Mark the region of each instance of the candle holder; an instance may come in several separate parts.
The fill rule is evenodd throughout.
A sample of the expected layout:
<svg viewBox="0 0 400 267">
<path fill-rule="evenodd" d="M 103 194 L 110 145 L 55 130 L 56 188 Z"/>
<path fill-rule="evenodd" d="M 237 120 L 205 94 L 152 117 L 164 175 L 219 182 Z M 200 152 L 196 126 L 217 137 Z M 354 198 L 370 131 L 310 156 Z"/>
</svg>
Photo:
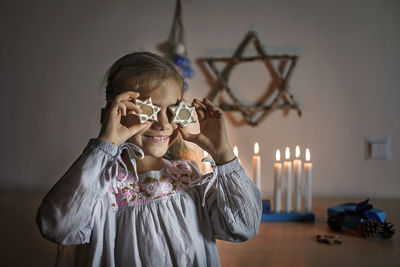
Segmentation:
<svg viewBox="0 0 400 267">
<path fill-rule="evenodd" d="M 271 211 L 270 206 L 270 200 L 266 199 L 262 201 L 263 207 L 263 211 L 261 219 L 261 222 L 314 222 L 315 220 L 315 216 L 313 212 L 311 211 L 302 211 L 298 212 L 294 211 L 290 212 L 275 212 Z"/>
</svg>

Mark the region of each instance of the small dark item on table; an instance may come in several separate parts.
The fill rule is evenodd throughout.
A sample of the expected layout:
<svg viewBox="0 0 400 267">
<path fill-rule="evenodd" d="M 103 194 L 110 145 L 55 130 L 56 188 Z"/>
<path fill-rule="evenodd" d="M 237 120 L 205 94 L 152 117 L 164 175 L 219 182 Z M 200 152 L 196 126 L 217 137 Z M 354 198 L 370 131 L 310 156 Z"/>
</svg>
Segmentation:
<svg viewBox="0 0 400 267">
<path fill-rule="evenodd" d="M 317 235 L 317 242 L 324 243 L 331 245 L 338 244 L 342 244 L 342 241 L 340 236 L 338 235 Z"/>
</svg>

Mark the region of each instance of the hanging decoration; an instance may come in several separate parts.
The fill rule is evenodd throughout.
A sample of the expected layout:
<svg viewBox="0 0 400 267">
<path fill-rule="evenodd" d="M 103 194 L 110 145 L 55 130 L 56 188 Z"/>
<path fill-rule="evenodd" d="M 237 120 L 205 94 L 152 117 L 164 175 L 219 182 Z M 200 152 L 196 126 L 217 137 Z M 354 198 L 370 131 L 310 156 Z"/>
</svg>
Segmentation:
<svg viewBox="0 0 400 267">
<path fill-rule="evenodd" d="M 285 109 L 283 110 L 293 109 L 297 110 L 298 115 L 301 116 L 301 111 L 293 96 L 289 91 L 288 83 L 297 61 L 298 57 L 295 55 L 271 55 L 266 53 L 259 40 L 255 32 L 249 32 L 236 50 L 232 57 L 220 58 L 206 58 L 204 59 L 216 76 L 217 81 L 217 85 L 208 96 L 212 101 L 219 101 L 218 106 L 225 111 L 239 111 L 243 116 L 245 122 L 252 126 L 256 126 L 272 112 L 279 109 Z M 229 85 L 229 77 L 234 67 L 243 62 L 251 62 L 255 61 L 263 61 L 272 79 L 272 90 L 278 90 L 270 105 L 265 104 L 271 97 L 250 105 L 243 104 L 239 98 L 233 92 Z M 246 47 L 251 44 L 253 44 L 257 53 L 257 56 L 244 56 L 243 54 Z M 223 101 L 216 100 L 216 96 L 225 91 L 231 99 L 233 103 L 227 103 Z M 221 70 L 217 69 L 216 62 L 226 63 L 225 67 Z M 277 61 L 277 64 L 272 64 Z"/>
<path fill-rule="evenodd" d="M 184 28 L 182 20 L 182 9 L 181 0 L 177 0 L 176 5 L 172 28 L 171 31 L 168 42 L 168 57 L 174 62 L 184 79 L 191 78 L 194 76 L 194 72 L 191 66 L 191 62 L 187 56 L 187 48 L 185 40 L 184 32 Z M 186 81 L 185 82 L 184 88 L 185 92 L 188 88 L 188 85 Z"/>
</svg>

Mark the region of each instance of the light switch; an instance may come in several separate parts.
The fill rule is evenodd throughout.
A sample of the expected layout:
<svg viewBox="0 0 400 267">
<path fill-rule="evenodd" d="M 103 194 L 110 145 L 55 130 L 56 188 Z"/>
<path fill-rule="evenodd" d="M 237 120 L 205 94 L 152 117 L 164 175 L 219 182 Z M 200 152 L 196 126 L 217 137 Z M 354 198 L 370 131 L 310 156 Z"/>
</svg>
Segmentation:
<svg viewBox="0 0 400 267">
<path fill-rule="evenodd" d="M 367 139 L 368 145 L 368 158 L 371 159 L 389 160 L 391 157 L 391 152 L 390 148 L 391 146 L 390 137 L 373 137 Z"/>
</svg>

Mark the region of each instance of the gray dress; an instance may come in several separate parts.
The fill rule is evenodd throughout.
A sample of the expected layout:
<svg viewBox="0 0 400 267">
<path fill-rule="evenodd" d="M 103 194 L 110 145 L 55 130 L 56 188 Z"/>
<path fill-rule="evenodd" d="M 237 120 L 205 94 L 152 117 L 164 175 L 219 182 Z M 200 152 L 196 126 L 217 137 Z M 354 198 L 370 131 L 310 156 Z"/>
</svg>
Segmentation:
<svg viewBox="0 0 400 267">
<path fill-rule="evenodd" d="M 128 172 L 120 154 L 126 149 L 135 168 L 135 158 L 143 152 L 138 147 L 126 143 L 118 147 L 99 139 L 91 139 L 81 155 L 66 173 L 45 197 L 37 213 L 37 222 L 43 236 L 59 245 L 56 266 L 216 266 L 220 265 L 215 239 L 237 242 L 245 241 L 253 237 L 258 233 L 262 209 L 260 193 L 257 187 L 249 180 L 237 159 L 218 167 L 212 162 L 214 172 L 202 177 L 196 164 L 185 160 L 170 161 L 164 159 L 163 169 L 140 174 Z"/>
</svg>

